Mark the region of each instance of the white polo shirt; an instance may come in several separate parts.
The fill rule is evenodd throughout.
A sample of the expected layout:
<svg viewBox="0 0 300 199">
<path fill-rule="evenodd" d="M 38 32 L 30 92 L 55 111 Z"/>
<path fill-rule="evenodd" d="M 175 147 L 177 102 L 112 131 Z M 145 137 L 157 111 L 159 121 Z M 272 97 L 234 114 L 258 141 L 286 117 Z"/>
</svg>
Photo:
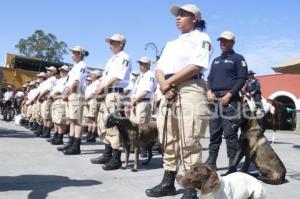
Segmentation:
<svg viewBox="0 0 300 199">
<path fill-rule="evenodd" d="M 136 81 L 132 95 L 132 97 L 136 97 L 142 93 L 143 91 L 147 91 L 147 95 L 143 98 L 151 98 L 153 94 L 154 90 L 156 86 L 156 81 L 154 73 L 150 70 L 148 70 L 148 71 L 144 73 L 140 73 L 140 74 L 137 80 Z"/>
<path fill-rule="evenodd" d="M 86 87 L 85 94 L 85 98 L 87 98 L 94 94 L 95 94 L 95 93 L 97 89 L 100 85 L 101 81 L 98 79 L 94 81 L 92 83 Z"/>
<path fill-rule="evenodd" d="M 114 77 L 120 79 L 114 86 L 114 87 L 119 88 L 125 88 L 128 84 L 131 71 L 131 61 L 128 55 L 128 54 L 123 51 L 122 51 L 117 54 L 112 56 L 108 61 L 105 67 L 102 83 L 103 84 L 109 83 L 108 82 L 109 80 Z"/>
<path fill-rule="evenodd" d="M 71 70 L 72 71 L 69 71 L 66 84 L 66 87 L 70 87 L 75 81 L 79 81 L 79 88 L 82 93 L 84 92 L 86 85 L 85 80 L 86 82 L 87 72 L 87 66 L 84 61 L 79 61 L 81 62 L 75 63 L 74 64 Z"/>
<path fill-rule="evenodd" d="M 130 97 L 132 94 L 133 88 L 134 90 L 135 83 L 137 79 L 134 75 L 130 74 L 129 82 L 127 86 L 127 87 L 124 88 L 130 91 L 128 92 L 127 97 Z"/>
<path fill-rule="evenodd" d="M 37 88 L 33 88 L 35 89 L 31 89 L 28 94 L 27 97 L 28 99 L 26 103 L 28 105 L 30 101 L 31 101 L 37 96 L 38 92 Z"/>
<path fill-rule="evenodd" d="M 173 74 L 179 71 L 188 65 L 194 65 L 205 68 L 204 70 L 208 69 L 209 65 L 210 53 L 212 48 L 211 43 L 209 36 L 205 33 L 201 32 L 197 30 L 192 31 L 192 32 L 180 35 L 176 40 L 167 43 L 159 61 L 158 61 L 156 69 L 159 69 L 163 71 L 165 75 L 169 74 Z"/>
<path fill-rule="evenodd" d="M 47 90 L 47 91 L 51 91 L 55 85 L 55 83 L 57 80 L 55 76 L 53 76 L 44 81 L 39 85 L 38 90 L 39 94 L 42 93 Z"/>
<path fill-rule="evenodd" d="M 66 86 L 65 85 L 67 78 L 68 77 L 62 77 L 64 78 L 57 79 L 55 82 L 55 84 L 50 94 L 52 95 L 57 92 L 61 93 L 62 94 Z"/>
<path fill-rule="evenodd" d="M 13 97 L 13 91 L 6 91 L 4 95 L 4 101 L 7 101 L 12 99 Z"/>
</svg>

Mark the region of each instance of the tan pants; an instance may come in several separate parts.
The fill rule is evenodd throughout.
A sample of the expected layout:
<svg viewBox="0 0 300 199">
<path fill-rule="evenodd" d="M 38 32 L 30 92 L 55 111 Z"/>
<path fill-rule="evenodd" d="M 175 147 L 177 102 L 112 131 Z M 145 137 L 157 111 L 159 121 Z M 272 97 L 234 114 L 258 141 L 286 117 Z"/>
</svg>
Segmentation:
<svg viewBox="0 0 300 199">
<path fill-rule="evenodd" d="M 87 126 L 89 121 L 87 117 L 88 113 L 88 106 L 86 102 L 84 106 L 83 106 L 82 121 L 82 126 Z"/>
<path fill-rule="evenodd" d="M 72 93 L 68 98 L 68 114 L 67 114 L 70 120 L 77 120 L 81 126 L 82 122 L 82 118 L 84 102 L 83 94 L 79 93 Z"/>
<path fill-rule="evenodd" d="M 163 161 L 165 170 L 173 171 L 177 171 L 181 161 L 186 169 L 188 169 L 194 164 L 199 161 L 202 161 L 202 147 L 200 141 L 201 136 L 200 129 L 203 119 L 207 119 L 208 112 L 205 85 L 204 81 L 189 80 L 182 83 L 178 87 L 178 97 L 173 103 L 172 108 L 169 108 L 167 118 L 167 122 L 165 125 L 166 110 L 166 100 L 163 96 L 157 115 L 157 122 L 159 133 L 159 139 L 164 150 L 164 154 Z M 166 132 L 163 128 L 167 125 Z"/>
<path fill-rule="evenodd" d="M 31 122 L 31 121 L 33 118 L 32 119 L 33 113 L 32 115 L 33 111 L 32 113 L 32 106 L 34 105 L 28 105 L 26 111 L 26 119 Z"/>
<path fill-rule="evenodd" d="M 95 118 L 97 117 L 98 110 L 98 106 L 97 102 L 95 98 L 93 98 L 87 102 L 87 109 L 88 109 L 86 117 L 90 117 Z"/>
<path fill-rule="evenodd" d="M 131 121 L 135 123 L 149 123 L 149 122 L 151 118 L 151 106 L 150 101 L 146 101 L 144 102 L 140 102 L 136 105 L 135 109 L 131 109 L 130 118 Z"/>
<path fill-rule="evenodd" d="M 66 103 L 61 99 L 56 99 L 52 104 L 51 108 L 51 112 L 52 122 L 56 124 L 66 124 L 66 111 L 65 106 L 66 108 Z"/>
<path fill-rule="evenodd" d="M 48 100 L 44 100 L 41 105 L 41 116 L 43 120 L 50 120 L 51 118 L 51 104 L 53 103 Z"/>
<path fill-rule="evenodd" d="M 112 148 L 118 150 L 122 150 L 123 146 L 120 140 L 119 132 L 117 128 L 115 127 L 107 129 L 105 127 L 104 122 L 109 113 L 111 113 L 117 109 L 119 110 L 124 107 L 123 106 L 123 102 L 121 101 L 122 95 L 118 93 L 111 93 L 106 96 L 104 101 L 100 103 L 99 108 L 98 116 L 97 120 L 98 124 L 98 130 L 101 141 L 106 144 L 110 144 Z"/>
<path fill-rule="evenodd" d="M 34 120 L 36 120 L 36 122 L 40 123 L 42 122 L 41 111 L 41 103 L 37 101 L 37 103 L 36 101 L 33 105 L 33 112 L 32 110 Z"/>
</svg>

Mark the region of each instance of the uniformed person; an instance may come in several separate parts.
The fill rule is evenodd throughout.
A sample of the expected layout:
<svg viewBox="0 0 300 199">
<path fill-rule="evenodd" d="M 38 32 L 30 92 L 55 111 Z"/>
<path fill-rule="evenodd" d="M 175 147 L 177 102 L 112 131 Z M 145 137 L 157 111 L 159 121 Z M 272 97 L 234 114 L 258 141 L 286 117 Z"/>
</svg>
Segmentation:
<svg viewBox="0 0 300 199">
<path fill-rule="evenodd" d="M 137 79 L 132 93 L 130 104 L 131 109 L 130 120 L 135 123 L 147 123 L 150 121 L 151 117 L 151 103 L 150 101 L 156 86 L 156 82 L 154 73 L 150 70 L 151 62 L 151 60 L 147 57 L 141 57 L 137 62 L 139 63 L 140 67 L 140 74 Z"/>
<path fill-rule="evenodd" d="M 108 61 L 105 67 L 100 87 L 97 89 L 96 94 L 102 94 L 106 92 L 105 98 L 100 104 L 98 116 L 97 120 L 98 126 L 98 131 L 100 138 L 105 145 L 105 149 L 103 155 L 97 158 L 94 158 L 90 161 L 94 164 L 106 164 L 102 166 L 104 170 L 111 170 L 118 169 L 121 165 L 121 152 L 123 148 L 120 138 L 119 132 L 116 127 L 106 129 L 104 125 L 104 121 L 108 114 L 118 110 L 124 109 L 124 104 L 122 99 L 123 95 L 124 88 L 128 85 L 129 78 L 131 71 L 131 61 L 127 53 L 124 52 L 126 41 L 125 37 L 120 34 L 115 34 L 105 40 L 109 45 L 113 55 Z"/>
<path fill-rule="evenodd" d="M 36 82 L 36 92 L 33 101 L 33 106 L 32 108 L 33 112 L 33 116 L 34 120 L 38 123 L 38 127 L 34 133 L 37 137 L 38 137 L 44 134 L 45 131 L 47 130 L 44 125 L 43 120 L 41 116 L 41 104 L 42 104 L 38 99 L 37 101 L 40 92 L 45 85 L 45 83 L 44 83 L 47 78 L 47 74 L 44 72 L 42 72 L 37 75 L 38 78 Z"/>
<path fill-rule="evenodd" d="M 88 111 L 88 105 L 85 101 L 83 108 L 82 121 L 82 133 L 87 135 L 82 139 L 85 140 L 90 136 L 88 133 L 89 130 L 88 129 L 89 123 L 88 125 L 89 121 L 87 117 Z M 86 79 L 86 86 L 85 93 L 88 90 L 89 86 L 92 82 L 92 80 L 90 76 L 89 77 L 89 73 Z"/>
<path fill-rule="evenodd" d="M 51 67 L 46 68 L 47 72 L 47 80 L 42 83 L 38 90 L 39 90 L 39 95 L 37 99 L 41 103 L 41 116 L 43 120 L 44 130 L 43 134 L 40 136 L 43 138 L 50 138 L 51 134 L 52 125 L 51 118 L 51 106 L 52 102 L 51 100 L 47 100 L 49 94 L 53 88 L 56 80 L 56 76 L 57 70 L 54 66 L 49 66 Z"/>
<path fill-rule="evenodd" d="M 209 101 L 212 102 L 218 101 L 211 106 L 213 113 L 209 121 L 210 137 L 209 152 L 209 156 L 205 163 L 210 165 L 216 168 L 216 162 L 219 150 L 222 140 L 222 135 L 224 132 L 224 137 L 226 141 L 227 149 L 227 155 L 229 159 L 229 165 L 231 169 L 233 159 L 236 154 L 238 146 L 238 136 L 237 134 L 238 128 L 235 122 L 238 118 L 239 100 L 239 92 L 246 82 L 247 74 L 247 65 L 243 56 L 236 53 L 233 49 L 235 42 L 235 34 L 229 31 L 224 31 L 218 39 L 222 53 L 219 57 L 215 58 L 212 63 L 208 78 L 208 89 L 207 96 Z"/>
<path fill-rule="evenodd" d="M 176 173 L 181 162 L 186 170 L 196 163 L 202 161 L 202 147 L 200 143 L 201 134 L 200 131 L 202 120 L 208 116 L 207 102 L 205 88 L 205 82 L 202 78 L 202 74 L 208 67 L 211 46 L 209 36 L 205 33 L 200 31 L 205 28 L 205 23 L 202 19 L 199 9 L 194 5 L 188 4 L 181 7 L 175 6 L 171 7 L 171 12 L 176 18 L 176 23 L 178 28 L 182 33 L 176 40 L 168 42 L 165 47 L 161 57 L 157 64 L 156 71 L 156 76 L 162 95 L 157 117 L 157 123 L 159 134 L 159 139 L 162 145 L 163 153 L 163 159 L 164 175 L 161 183 L 154 187 L 146 190 L 146 195 L 152 197 L 159 197 L 177 194 L 174 184 Z M 186 189 L 182 198 L 197 198 L 196 190 L 191 189 Z"/>
<path fill-rule="evenodd" d="M 56 80 L 55 84 L 48 98 L 48 100 L 52 101 L 52 106 L 51 111 L 52 117 L 52 121 L 54 124 L 54 135 L 52 139 L 50 140 L 51 144 L 55 145 L 59 145 L 63 144 L 63 135 L 65 128 L 67 118 L 66 117 L 66 104 L 67 103 L 62 100 L 62 94 L 65 88 L 65 84 L 67 80 L 67 76 L 69 71 L 69 66 L 65 65 L 64 65 L 59 68 L 60 76 L 60 78 Z"/>
<path fill-rule="evenodd" d="M 58 150 L 63 152 L 66 155 L 73 155 L 81 153 L 80 147 L 82 134 L 81 122 L 84 102 L 84 98 L 85 82 L 87 75 L 87 66 L 85 62 L 84 63 L 84 58 L 89 55 L 88 51 L 79 46 L 75 46 L 74 48 L 70 49 L 74 63 L 72 68 L 68 74 L 66 85 L 62 97 L 63 101 L 67 101 L 68 107 L 68 118 L 70 122 L 70 129 L 69 140 L 67 144 L 62 147 L 59 147 Z"/>
<path fill-rule="evenodd" d="M 85 100 L 87 109 L 87 113 L 86 117 L 88 120 L 88 132 L 87 136 L 85 140 L 88 142 L 95 142 L 96 140 L 96 135 L 97 125 L 96 120 L 98 112 L 98 104 L 97 102 L 95 93 L 97 88 L 100 86 L 100 82 L 101 83 L 99 78 L 102 76 L 102 72 L 99 70 L 95 70 L 90 73 L 91 84 L 86 88 L 85 95 Z"/>
<path fill-rule="evenodd" d="M 28 84 L 29 86 L 29 90 L 28 94 L 26 98 L 26 104 L 25 102 L 26 110 L 26 123 L 29 123 L 34 121 L 34 120 L 33 116 L 34 118 L 33 106 L 33 102 L 34 98 L 36 95 L 37 90 L 36 85 L 36 81 L 32 81 Z M 26 127 L 26 124 L 25 125 Z"/>
<path fill-rule="evenodd" d="M 125 87 L 123 92 L 124 98 L 124 106 L 125 114 L 127 118 L 130 118 L 130 114 L 131 110 L 130 105 L 130 100 L 132 93 L 133 88 L 134 90 L 135 83 L 139 75 L 139 71 L 132 71 L 129 78 L 129 82 L 127 87 Z"/>
<path fill-rule="evenodd" d="M 256 104 L 256 116 L 262 116 L 263 112 L 264 112 L 263 107 L 261 100 L 262 100 L 261 93 L 260 84 L 259 80 L 255 78 L 255 74 L 254 72 L 250 70 L 248 73 L 248 79 L 245 86 L 244 91 L 245 92 L 249 95 L 252 96 Z"/>
</svg>

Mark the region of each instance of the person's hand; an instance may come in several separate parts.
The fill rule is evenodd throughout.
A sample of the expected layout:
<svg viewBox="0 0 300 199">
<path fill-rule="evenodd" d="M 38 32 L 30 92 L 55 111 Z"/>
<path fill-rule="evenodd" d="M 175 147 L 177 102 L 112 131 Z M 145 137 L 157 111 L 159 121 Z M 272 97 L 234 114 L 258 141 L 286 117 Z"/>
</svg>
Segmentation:
<svg viewBox="0 0 300 199">
<path fill-rule="evenodd" d="M 132 98 L 130 102 L 130 107 L 132 108 L 136 107 L 137 102 L 136 99 L 137 98 Z"/>
<path fill-rule="evenodd" d="M 177 93 L 175 89 L 172 89 L 168 91 L 165 93 L 167 99 L 170 100 L 175 100 L 177 96 Z"/>
<path fill-rule="evenodd" d="M 216 97 L 214 93 L 210 90 L 208 91 L 207 92 L 207 96 L 208 100 L 212 102 L 216 100 Z"/>
<path fill-rule="evenodd" d="M 103 93 L 105 88 L 104 85 L 101 85 L 96 89 L 95 93 L 98 95 Z"/>
<path fill-rule="evenodd" d="M 166 94 L 166 92 L 170 90 L 171 86 L 172 85 L 167 82 L 168 81 L 163 81 L 160 85 L 160 89 L 162 93 L 162 94 Z"/>
<path fill-rule="evenodd" d="M 228 105 L 230 100 L 232 96 L 233 95 L 229 92 L 221 98 L 220 99 L 221 103 L 223 106 L 227 106 Z"/>
</svg>

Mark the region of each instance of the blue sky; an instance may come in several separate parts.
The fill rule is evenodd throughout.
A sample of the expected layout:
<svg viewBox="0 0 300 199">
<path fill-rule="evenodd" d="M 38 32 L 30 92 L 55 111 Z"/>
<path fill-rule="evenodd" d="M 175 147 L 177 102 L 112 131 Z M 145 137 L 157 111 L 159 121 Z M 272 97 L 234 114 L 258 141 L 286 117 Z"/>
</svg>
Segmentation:
<svg viewBox="0 0 300 199">
<path fill-rule="evenodd" d="M 211 37 L 214 49 L 212 59 L 220 54 L 219 45 L 216 39 L 220 33 L 226 30 L 232 30 L 236 35 L 237 40 L 235 48 L 236 52 L 244 55 L 250 68 L 260 75 L 273 73 L 271 67 L 285 62 L 290 59 L 300 55 L 300 16 L 299 12 L 300 2 L 296 0 L 254 0 L 250 1 L 234 0 L 229 1 L 215 0 L 188 1 L 184 0 L 112 0 L 108 1 L 94 0 L 75 1 L 69 0 L 49 0 L 41 1 L 31 0 L 23 1 L 12 0 L 1 2 L 0 22 L 1 28 L 0 47 L 0 57 L 3 61 L 0 65 L 4 65 L 5 54 L 8 52 L 19 53 L 14 47 L 20 38 L 26 38 L 37 29 L 41 29 L 48 33 L 53 33 L 60 40 L 64 41 L 71 47 L 79 44 L 88 49 L 91 55 L 85 60 L 89 66 L 103 68 L 111 53 L 103 39 L 114 33 L 123 33 L 127 39 L 126 51 L 131 56 L 135 69 L 137 66 L 135 61 L 142 56 L 148 56 L 153 59 L 155 54 L 153 50 L 149 49 L 145 52 L 145 44 L 149 42 L 155 42 L 160 50 L 167 41 L 175 39 L 180 34 L 176 28 L 175 19 L 170 13 L 170 7 L 174 4 L 182 5 L 188 3 L 194 3 L 200 8 L 203 17 L 207 23 L 207 32 Z M 70 54 L 64 57 L 64 61 L 71 62 Z"/>
</svg>

